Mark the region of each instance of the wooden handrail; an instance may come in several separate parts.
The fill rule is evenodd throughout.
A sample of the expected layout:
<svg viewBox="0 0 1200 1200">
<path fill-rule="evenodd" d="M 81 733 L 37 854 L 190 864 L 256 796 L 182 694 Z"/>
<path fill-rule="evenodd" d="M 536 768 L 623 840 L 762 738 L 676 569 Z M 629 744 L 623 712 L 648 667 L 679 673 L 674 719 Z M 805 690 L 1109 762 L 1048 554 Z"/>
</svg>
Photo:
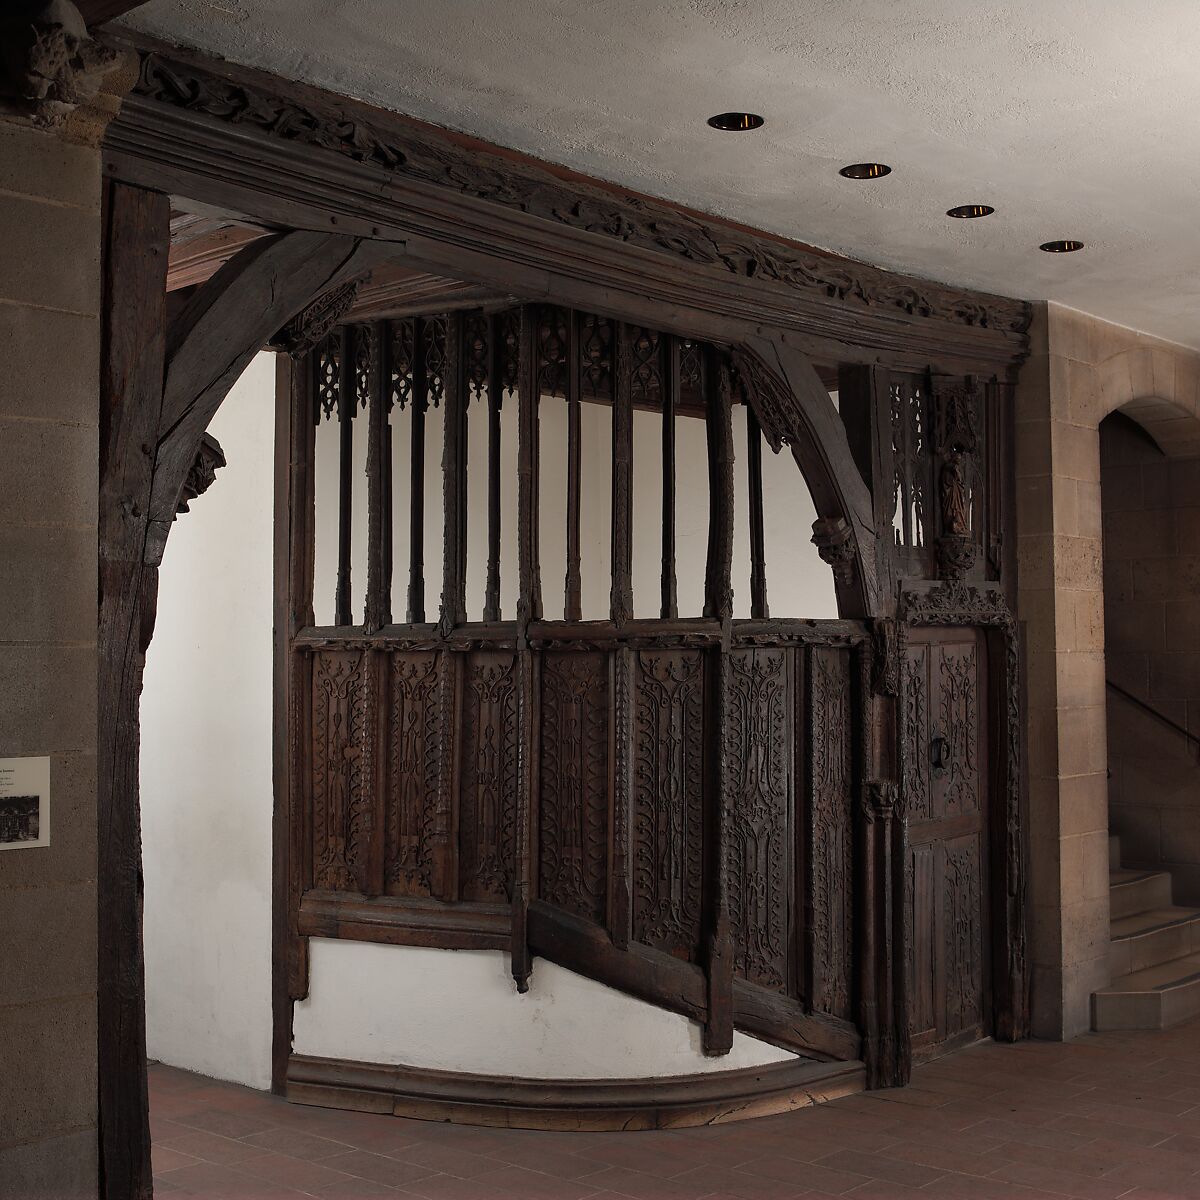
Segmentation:
<svg viewBox="0 0 1200 1200">
<path fill-rule="evenodd" d="M 1111 680 L 1106 679 L 1106 687 L 1139 707 L 1181 735 L 1200 749 L 1200 737 L 1181 725 L 1141 698 Z"/>
</svg>

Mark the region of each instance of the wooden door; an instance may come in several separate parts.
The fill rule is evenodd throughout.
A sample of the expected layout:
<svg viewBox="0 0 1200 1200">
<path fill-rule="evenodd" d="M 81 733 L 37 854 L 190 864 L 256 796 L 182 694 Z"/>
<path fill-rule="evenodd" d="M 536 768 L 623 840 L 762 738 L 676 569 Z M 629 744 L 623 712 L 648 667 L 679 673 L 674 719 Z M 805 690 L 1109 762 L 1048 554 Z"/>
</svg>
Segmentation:
<svg viewBox="0 0 1200 1200">
<path fill-rule="evenodd" d="M 909 1025 L 915 1061 L 980 1039 L 990 1027 L 989 993 L 987 696 L 985 643 L 978 630 L 960 628 L 912 630 L 907 648 L 904 680 L 907 831 L 909 982 Z"/>
</svg>

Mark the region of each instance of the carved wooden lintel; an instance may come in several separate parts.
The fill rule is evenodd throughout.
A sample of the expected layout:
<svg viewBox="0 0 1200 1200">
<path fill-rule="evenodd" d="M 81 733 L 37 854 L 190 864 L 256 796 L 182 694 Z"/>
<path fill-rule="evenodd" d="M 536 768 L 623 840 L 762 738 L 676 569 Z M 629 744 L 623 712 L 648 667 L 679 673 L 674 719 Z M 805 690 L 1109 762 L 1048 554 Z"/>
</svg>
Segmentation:
<svg viewBox="0 0 1200 1200">
<path fill-rule="evenodd" d="M 334 328 L 350 309 L 355 301 L 363 282 L 359 279 L 350 281 L 326 292 L 315 299 L 281 329 L 272 339 L 270 344 L 272 348 L 285 352 L 295 358 L 301 357 L 309 351 Z"/>
<path fill-rule="evenodd" d="M 812 541 L 823 561 L 832 568 L 836 582 L 847 585 L 853 582 L 855 569 L 856 553 L 851 527 L 843 517 L 827 517 L 814 520 Z"/>
<path fill-rule="evenodd" d="M 215 480 L 216 471 L 227 464 L 222 448 L 216 438 L 206 432 L 203 436 L 194 461 L 187 474 L 177 507 L 177 515 L 190 511 L 190 502 L 204 494 Z"/>
<path fill-rule="evenodd" d="M 70 0 L 10 0 L 0 15 L 0 112 L 28 119 L 37 127 L 54 128 L 79 106 L 97 97 L 104 76 L 118 64 L 119 54 L 90 38 L 84 18 Z"/>
</svg>

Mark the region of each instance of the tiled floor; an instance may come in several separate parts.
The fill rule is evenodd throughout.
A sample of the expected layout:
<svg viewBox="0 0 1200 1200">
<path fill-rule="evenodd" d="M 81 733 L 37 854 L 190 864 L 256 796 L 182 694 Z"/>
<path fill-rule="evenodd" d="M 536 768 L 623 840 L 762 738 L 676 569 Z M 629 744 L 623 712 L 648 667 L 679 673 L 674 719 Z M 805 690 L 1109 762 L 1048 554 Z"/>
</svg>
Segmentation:
<svg viewBox="0 0 1200 1200">
<path fill-rule="evenodd" d="M 907 1089 L 862 1095 L 776 1117 L 685 1131 L 589 1134 L 491 1130 L 301 1107 L 255 1092 L 163 1067 L 151 1068 L 154 1161 L 158 1193 L 265 1200 L 302 1197 L 418 1196 L 433 1200 L 620 1200 L 780 1199 L 809 1196 L 987 1198 L 1068 1196 L 1086 1200 L 1200 1200 L 1200 1022 L 1164 1033 L 1093 1035 L 1070 1044 L 982 1045 L 919 1069 Z"/>
</svg>

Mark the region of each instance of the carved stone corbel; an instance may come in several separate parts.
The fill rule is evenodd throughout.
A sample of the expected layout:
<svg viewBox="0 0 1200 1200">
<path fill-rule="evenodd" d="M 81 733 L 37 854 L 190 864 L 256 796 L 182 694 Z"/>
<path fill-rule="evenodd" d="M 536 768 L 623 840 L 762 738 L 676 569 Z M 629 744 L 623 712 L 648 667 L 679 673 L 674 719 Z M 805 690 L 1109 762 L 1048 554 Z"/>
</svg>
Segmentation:
<svg viewBox="0 0 1200 1200">
<path fill-rule="evenodd" d="M 215 480 L 216 471 L 226 465 L 226 460 L 222 449 L 217 439 L 208 433 L 204 433 L 196 457 L 186 477 L 181 495 L 177 505 L 176 516 L 190 511 L 190 502 L 206 492 Z"/>
<path fill-rule="evenodd" d="M 849 523 L 843 517 L 817 518 L 813 525 L 812 541 L 817 548 L 820 556 L 832 569 L 835 579 L 839 584 L 848 585 L 853 582 L 855 567 L 855 548 Z"/>
<path fill-rule="evenodd" d="M 0 113 L 25 118 L 39 128 L 57 128 L 71 112 L 97 98 L 104 77 L 118 65 L 121 56 L 90 38 L 84 18 L 69 0 L 9 0 L 0 12 Z"/>
<path fill-rule="evenodd" d="M 326 292 L 315 299 L 281 329 L 270 342 L 271 348 L 285 352 L 297 359 L 309 352 L 320 340 L 326 336 L 351 308 L 365 279 L 359 279 L 345 283 Z"/>
</svg>

